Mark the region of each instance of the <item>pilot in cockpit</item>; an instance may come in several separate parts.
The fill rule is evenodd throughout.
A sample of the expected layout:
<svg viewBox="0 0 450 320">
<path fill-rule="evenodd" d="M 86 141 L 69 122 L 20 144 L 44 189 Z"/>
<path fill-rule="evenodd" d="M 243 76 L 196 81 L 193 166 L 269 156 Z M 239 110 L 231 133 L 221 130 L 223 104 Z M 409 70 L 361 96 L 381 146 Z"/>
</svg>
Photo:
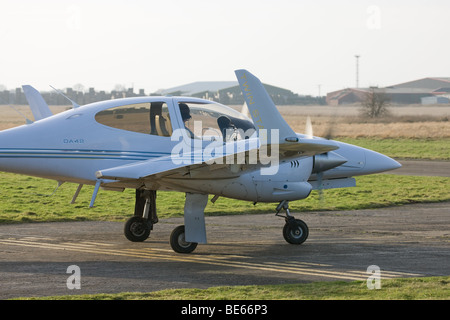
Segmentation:
<svg viewBox="0 0 450 320">
<path fill-rule="evenodd" d="M 181 114 L 182 120 L 185 126 L 185 128 L 188 133 L 189 137 L 193 139 L 195 136 L 193 132 L 187 127 L 186 122 L 187 121 L 189 121 L 192 117 L 190 113 L 190 109 L 188 105 L 184 103 L 179 103 L 180 112 Z"/>
</svg>

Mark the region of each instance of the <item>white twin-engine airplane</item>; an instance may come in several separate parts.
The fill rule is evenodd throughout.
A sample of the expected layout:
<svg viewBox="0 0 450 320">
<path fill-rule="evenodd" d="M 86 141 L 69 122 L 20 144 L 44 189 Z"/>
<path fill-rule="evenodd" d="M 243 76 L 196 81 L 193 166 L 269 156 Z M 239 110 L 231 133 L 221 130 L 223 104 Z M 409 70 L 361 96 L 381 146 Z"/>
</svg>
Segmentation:
<svg viewBox="0 0 450 320">
<path fill-rule="evenodd" d="M 208 100 L 186 97 L 142 97 L 111 100 L 80 106 L 73 102 L 72 110 L 53 115 L 40 93 L 30 86 L 22 86 L 35 119 L 27 124 L 0 132 L 0 170 L 56 180 L 59 184 L 69 182 L 80 184 L 71 202 L 75 200 L 83 185 L 95 185 L 90 206 L 93 206 L 99 189 L 122 191 L 126 188 L 136 189 L 135 214 L 125 223 L 125 235 L 129 240 L 137 242 L 146 240 L 158 220 L 156 210 L 156 191 L 174 190 L 186 193 L 184 212 L 184 225 L 174 229 L 170 237 L 170 245 L 177 253 L 190 253 L 201 243 L 206 243 L 206 233 L 204 211 L 208 201 L 208 195 L 213 195 L 213 203 L 219 196 L 255 202 L 277 202 L 276 212 L 286 220 L 282 235 L 289 244 L 301 244 L 308 238 L 308 225 L 290 214 L 288 202 L 307 198 L 313 189 L 345 188 L 355 186 L 354 176 L 376 173 L 399 168 L 400 164 L 387 156 L 356 146 L 312 136 L 312 132 L 300 134 L 294 132 L 280 114 L 259 79 L 246 70 L 236 70 L 236 75 L 252 119 L 228 107 Z"/>
</svg>

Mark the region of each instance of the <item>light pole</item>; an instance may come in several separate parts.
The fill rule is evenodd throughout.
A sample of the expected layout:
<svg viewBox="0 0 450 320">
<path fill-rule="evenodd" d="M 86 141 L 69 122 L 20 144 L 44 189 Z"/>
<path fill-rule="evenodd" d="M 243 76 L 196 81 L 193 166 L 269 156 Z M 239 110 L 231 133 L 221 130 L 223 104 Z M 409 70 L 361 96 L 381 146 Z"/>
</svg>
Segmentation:
<svg viewBox="0 0 450 320">
<path fill-rule="evenodd" d="M 359 88 L 359 61 L 360 55 L 355 55 L 356 61 L 356 88 Z"/>
</svg>

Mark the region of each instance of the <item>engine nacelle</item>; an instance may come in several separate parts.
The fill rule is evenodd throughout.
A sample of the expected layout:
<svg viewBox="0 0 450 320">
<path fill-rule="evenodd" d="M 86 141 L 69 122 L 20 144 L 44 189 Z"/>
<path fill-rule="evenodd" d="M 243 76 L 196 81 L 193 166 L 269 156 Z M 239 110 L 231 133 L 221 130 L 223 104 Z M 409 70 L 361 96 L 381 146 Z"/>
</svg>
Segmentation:
<svg viewBox="0 0 450 320">
<path fill-rule="evenodd" d="M 312 189 L 312 186 L 307 182 L 311 174 L 313 163 L 312 157 L 308 157 L 280 163 L 277 172 L 273 175 L 264 175 L 255 172 L 252 177 L 256 190 L 258 202 L 276 202 L 284 200 L 288 200 L 290 201 L 303 199 L 309 196 Z"/>
<path fill-rule="evenodd" d="M 325 171 L 339 166 L 349 161 L 345 158 L 336 153 L 331 151 L 326 153 L 317 155 L 313 157 L 314 159 L 312 173 L 317 173 Z"/>
</svg>

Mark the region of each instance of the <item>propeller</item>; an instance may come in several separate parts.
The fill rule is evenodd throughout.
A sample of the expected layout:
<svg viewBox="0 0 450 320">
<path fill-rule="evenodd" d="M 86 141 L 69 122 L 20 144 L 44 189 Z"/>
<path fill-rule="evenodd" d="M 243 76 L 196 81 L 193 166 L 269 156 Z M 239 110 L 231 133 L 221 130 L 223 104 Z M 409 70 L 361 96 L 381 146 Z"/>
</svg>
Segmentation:
<svg viewBox="0 0 450 320">
<path fill-rule="evenodd" d="M 323 204 L 323 183 L 322 185 L 323 177 L 323 171 L 317 171 L 316 174 L 319 187 L 318 186 L 319 200 L 320 206 L 324 205 Z M 310 116 L 307 116 L 306 120 L 305 131 L 305 135 L 306 135 L 308 139 L 313 139 L 313 130 L 311 118 Z M 316 166 L 316 156 L 314 156 L 314 160 L 313 173 Z"/>
<path fill-rule="evenodd" d="M 347 159 L 334 152 L 326 152 L 328 153 L 319 154 L 314 156 L 314 163 L 312 173 L 315 173 L 317 178 L 319 198 L 320 205 L 323 206 L 324 197 L 323 194 L 324 187 L 323 182 L 323 175 L 325 171 L 336 167 L 348 161 Z M 312 122 L 310 116 L 307 116 L 305 128 L 305 134 L 309 139 L 313 139 L 313 131 Z M 333 121 L 328 127 L 324 138 L 328 140 L 332 139 L 334 129 L 335 117 L 333 117 Z"/>
</svg>

